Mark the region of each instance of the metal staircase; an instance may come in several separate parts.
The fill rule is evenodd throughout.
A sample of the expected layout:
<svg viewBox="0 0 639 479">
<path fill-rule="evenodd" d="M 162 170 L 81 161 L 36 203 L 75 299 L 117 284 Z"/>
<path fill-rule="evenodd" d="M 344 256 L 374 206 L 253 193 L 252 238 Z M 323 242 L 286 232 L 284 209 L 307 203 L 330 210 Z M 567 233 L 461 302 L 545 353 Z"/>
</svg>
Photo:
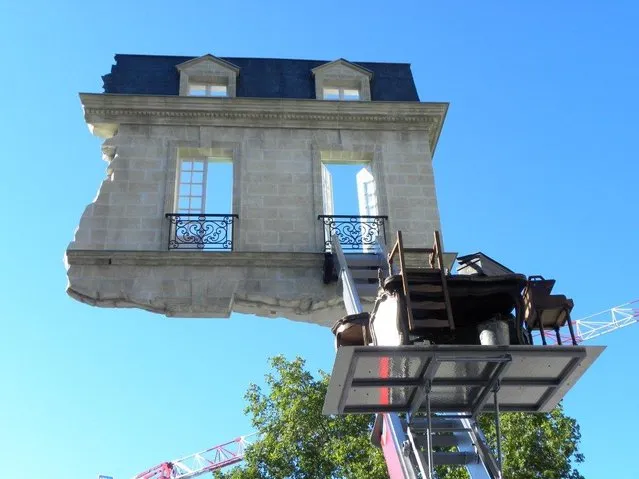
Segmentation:
<svg viewBox="0 0 639 479">
<path fill-rule="evenodd" d="M 472 479 L 501 479 L 501 475 L 498 461 L 494 457 L 475 421 L 469 418 L 458 416 L 431 416 L 429 425 L 428 417 L 420 416 L 412 419 L 410 425 L 396 413 L 378 415 L 383 423 L 384 432 L 380 430 L 378 438 L 373 437 L 373 442 L 381 446 L 388 464 L 396 464 L 395 469 L 389 467 L 390 479 L 401 479 L 434 478 L 434 467 L 439 466 L 465 467 Z M 392 448 L 384 448 L 385 444 L 390 444 Z"/>
<path fill-rule="evenodd" d="M 356 292 L 359 298 L 373 298 L 377 296 L 380 280 L 380 271 L 384 278 L 388 275 L 388 265 L 386 257 L 386 248 L 381 237 L 377 237 L 375 244 L 371 248 L 370 252 L 361 254 L 354 253 L 344 254 L 338 237 L 335 235 L 331 237 L 331 246 L 333 254 L 336 260 L 335 266 L 338 273 L 338 283 L 337 288 L 341 287 L 344 292 L 351 289 Z"/>
<path fill-rule="evenodd" d="M 345 256 L 346 265 L 350 271 L 355 287 L 360 297 L 370 297 L 374 298 L 377 294 L 379 284 L 378 273 L 380 267 L 383 261 L 383 255 L 370 253 L 360 254 L 350 253 Z"/>
<path fill-rule="evenodd" d="M 430 389 L 427 381 L 413 402 L 414 411 L 403 418 L 397 413 L 378 414 L 372 438 L 383 450 L 391 479 L 433 479 L 434 466 L 445 465 L 465 467 L 473 479 L 502 479 L 499 463 L 494 457 L 474 418 L 460 415 L 443 415 L 430 414 Z M 337 268 L 345 306 L 348 315 L 357 315 L 363 313 L 360 297 L 364 291 L 370 296 L 374 286 L 376 292 L 378 287 L 377 280 L 391 275 L 384 244 L 378 241 L 376 255 L 368 254 L 366 260 L 344 255 L 338 239 L 335 235 L 331 240 L 333 252 L 337 260 Z M 427 408 L 425 413 L 415 414 L 424 402 Z M 440 281 L 446 281 L 437 267 L 433 273 L 438 275 Z M 498 383 L 493 390 L 497 406 Z M 497 431 L 499 431 L 498 406 L 496 411 Z M 370 280 L 375 277 L 375 284 Z"/>
</svg>

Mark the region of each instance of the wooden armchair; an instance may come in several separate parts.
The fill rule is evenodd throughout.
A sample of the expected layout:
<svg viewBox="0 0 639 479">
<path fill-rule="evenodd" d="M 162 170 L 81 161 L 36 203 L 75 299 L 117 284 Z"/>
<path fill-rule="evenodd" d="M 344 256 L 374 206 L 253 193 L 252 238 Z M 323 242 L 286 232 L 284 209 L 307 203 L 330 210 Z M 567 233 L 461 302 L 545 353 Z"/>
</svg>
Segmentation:
<svg viewBox="0 0 639 479">
<path fill-rule="evenodd" d="M 563 295 L 552 295 L 551 293 L 556 281 L 551 279 L 547 280 L 541 276 L 531 276 L 523 293 L 524 305 L 524 319 L 529 332 L 535 329 L 539 330 L 543 344 L 547 345 L 545 330 L 553 330 L 556 336 L 557 344 L 562 344 L 561 337 L 559 331 L 566 323 L 568 325 L 573 346 L 577 344 L 570 316 L 574 304 L 572 300 Z"/>
</svg>

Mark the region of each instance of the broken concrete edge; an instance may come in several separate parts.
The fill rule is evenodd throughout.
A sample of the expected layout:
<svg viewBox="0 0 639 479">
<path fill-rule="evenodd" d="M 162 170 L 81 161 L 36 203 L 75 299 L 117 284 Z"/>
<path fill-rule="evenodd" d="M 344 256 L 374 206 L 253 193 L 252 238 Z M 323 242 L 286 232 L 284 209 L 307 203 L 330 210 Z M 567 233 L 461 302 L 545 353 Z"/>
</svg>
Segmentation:
<svg viewBox="0 0 639 479">
<path fill-rule="evenodd" d="M 229 312 L 223 315 L 215 315 L 208 311 L 197 312 L 191 311 L 175 311 L 168 305 L 157 306 L 130 298 L 124 296 L 107 298 L 93 297 L 82 293 L 68 286 L 66 292 L 72 298 L 80 302 L 94 307 L 111 308 L 135 308 L 172 318 L 192 318 L 227 319 L 234 313 L 252 315 L 265 318 L 281 318 L 302 322 L 309 322 L 309 315 L 316 313 L 320 316 L 334 316 L 334 320 L 330 321 L 322 320 L 310 322 L 325 327 L 331 327 L 335 321 L 339 319 L 343 313 L 344 303 L 342 298 L 325 301 L 315 301 L 311 298 L 305 298 L 298 300 L 285 300 L 254 295 L 249 299 L 248 295 L 237 294 L 232 297 Z M 363 303 L 373 305 L 374 298 L 362 298 Z M 273 311 L 267 315 L 259 313 L 265 310 Z"/>
<path fill-rule="evenodd" d="M 81 293 L 68 286 L 66 292 L 72 298 L 80 302 L 94 307 L 113 308 L 135 308 L 142 309 L 149 312 L 161 314 L 166 314 L 166 310 L 162 308 L 157 308 L 147 304 L 136 301 L 131 301 L 124 298 L 96 298 Z"/>
</svg>

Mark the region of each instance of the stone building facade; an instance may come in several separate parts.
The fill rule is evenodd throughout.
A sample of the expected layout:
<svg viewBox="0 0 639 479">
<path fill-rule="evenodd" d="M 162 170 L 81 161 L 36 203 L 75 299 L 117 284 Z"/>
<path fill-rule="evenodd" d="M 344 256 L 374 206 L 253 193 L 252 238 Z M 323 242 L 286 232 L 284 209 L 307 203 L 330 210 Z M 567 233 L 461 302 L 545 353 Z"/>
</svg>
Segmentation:
<svg viewBox="0 0 639 479">
<path fill-rule="evenodd" d="M 93 202 L 87 206 L 66 255 L 70 295 L 77 300 L 103 307 L 135 307 L 176 317 L 227 317 L 233 311 L 330 325 L 342 312 L 341 296 L 334 283 L 325 281 L 325 224 L 317 217 L 332 213 L 332 191 L 327 190 L 326 164 L 360 164 L 368 170 L 372 188 L 374 214 L 380 217 L 388 240 L 400 229 L 407 245 L 422 246 L 439 226 L 432 160 L 448 104 L 419 102 L 408 64 L 365 63 L 219 58 L 209 55 L 195 58 L 118 55 L 111 73 L 104 77 L 105 93 L 80 95 L 86 121 L 92 133 L 104 139 L 102 153 L 108 171 Z M 216 205 L 204 207 L 204 189 L 213 202 L 216 189 L 215 165 L 222 161 L 229 164 L 230 211 L 216 211 Z M 184 232 L 175 220 L 190 220 L 191 232 L 220 227 L 226 244 Z M 221 214 L 211 219 L 204 214 Z"/>
</svg>

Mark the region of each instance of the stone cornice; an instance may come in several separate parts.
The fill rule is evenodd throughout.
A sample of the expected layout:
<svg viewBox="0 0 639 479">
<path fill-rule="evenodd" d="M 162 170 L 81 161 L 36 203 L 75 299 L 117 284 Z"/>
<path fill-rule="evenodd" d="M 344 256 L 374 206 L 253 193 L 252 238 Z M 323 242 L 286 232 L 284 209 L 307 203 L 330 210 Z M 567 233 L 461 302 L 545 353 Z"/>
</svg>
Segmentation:
<svg viewBox="0 0 639 479">
<path fill-rule="evenodd" d="M 318 268 L 318 275 L 321 270 L 324 259 L 324 253 L 257 252 L 210 252 L 188 251 L 136 251 L 114 250 L 75 250 L 71 249 L 66 251 L 66 263 L 70 266 L 82 265 L 119 266 L 190 266 L 253 267 Z"/>
<path fill-rule="evenodd" d="M 397 102 L 348 102 L 313 100 L 237 98 L 211 98 L 172 96 L 104 94 L 80 93 L 80 97 L 84 110 L 85 119 L 94 133 L 99 136 L 108 136 L 114 134 L 119 124 L 152 124 L 173 125 L 262 127 L 385 130 L 417 130 L 428 131 L 432 150 L 434 153 L 449 103 Z"/>
</svg>

